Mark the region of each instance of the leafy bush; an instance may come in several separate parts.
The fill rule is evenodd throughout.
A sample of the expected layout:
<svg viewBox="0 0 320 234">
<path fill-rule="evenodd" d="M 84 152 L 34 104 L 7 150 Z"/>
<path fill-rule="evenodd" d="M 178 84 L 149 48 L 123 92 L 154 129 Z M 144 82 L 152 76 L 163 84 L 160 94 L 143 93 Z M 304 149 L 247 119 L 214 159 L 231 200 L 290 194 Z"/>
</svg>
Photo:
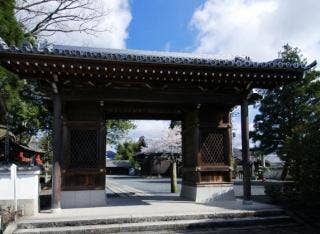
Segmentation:
<svg viewBox="0 0 320 234">
<path fill-rule="evenodd" d="M 295 185 L 293 181 L 266 181 L 265 183 L 264 181 L 265 193 L 268 197 L 269 195 L 269 197 L 273 203 L 281 203 L 292 199 L 296 194 Z"/>
<path fill-rule="evenodd" d="M 320 138 L 320 122 L 312 124 L 295 129 L 295 135 L 290 138 L 286 146 L 286 150 L 291 160 L 289 171 L 295 182 L 296 187 L 300 200 L 308 205 L 313 206 L 320 206 Z"/>
</svg>

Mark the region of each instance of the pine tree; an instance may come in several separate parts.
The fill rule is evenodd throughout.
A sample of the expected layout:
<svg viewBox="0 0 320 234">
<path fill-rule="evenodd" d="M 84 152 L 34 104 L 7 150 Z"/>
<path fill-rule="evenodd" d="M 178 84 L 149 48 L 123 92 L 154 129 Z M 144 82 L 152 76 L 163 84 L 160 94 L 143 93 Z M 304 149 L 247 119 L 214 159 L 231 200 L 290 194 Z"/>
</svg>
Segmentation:
<svg viewBox="0 0 320 234">
<path fill-rule="evenodd" d="M 315 122 L 318 117 L 319 119 L 319 80 L 318 82 L 319 72 L 314 70 L 310 70 L 306 74 L 300 82 L 287 84 L 272 90 L 264 91 L 264 97 L 260 104 L 259 111 L 261 112 L 254 118 L 254 130 L 251 134 L 252 140 L 256 142 L 256 146 L 259 152 L 264 155 L 272 153 L 276 153 L 285 163 L 284 169 L 282 177 L 284 179 L 288 170 L 293 167 L 292 163 L 292 154 L 288 153 L 288 145 L 291 140 L 296 138 L 297 129 L 305 129 L 309 125 Z M 306 63 L 306 61 L 300 54 L 300 50 L 287 45 L 285 45 L 282 52 L 279 53 L 281 59 L 282 59 L 286 62 L 297 62 Z"/>
</svg>

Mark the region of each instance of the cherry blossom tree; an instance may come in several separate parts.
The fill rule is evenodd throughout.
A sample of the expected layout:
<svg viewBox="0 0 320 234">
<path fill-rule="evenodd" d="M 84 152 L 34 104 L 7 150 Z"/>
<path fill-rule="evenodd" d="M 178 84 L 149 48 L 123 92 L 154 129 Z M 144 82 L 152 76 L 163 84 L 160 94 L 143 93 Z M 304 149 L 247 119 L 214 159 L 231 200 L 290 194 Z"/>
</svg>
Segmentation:
<svg viewBox="0 0 320 234">
<path fill-rule="evenodd" d="M 146 154 L 155 153 L 162 153 L 161 157 L 168 158 L 171 162 L 171 192 L 176 194 L 177 190 L 177 161 L 182 158 L 181 157 L 181 148 L 182 150 L 181 143 L 181 128 L 180 126 L 176 126 L 173 128 L 169 128 L 164 136 L 157 140 L 149 141 L 146 146 L 141 148 L 141 152 Z"/>
</svg>

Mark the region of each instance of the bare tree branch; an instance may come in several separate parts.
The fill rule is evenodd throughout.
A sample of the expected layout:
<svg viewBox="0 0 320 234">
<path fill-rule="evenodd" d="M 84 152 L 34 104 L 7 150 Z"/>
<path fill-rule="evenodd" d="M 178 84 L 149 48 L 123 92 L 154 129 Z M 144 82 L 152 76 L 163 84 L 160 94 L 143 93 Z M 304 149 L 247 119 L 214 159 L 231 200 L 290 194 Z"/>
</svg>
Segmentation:
<svg viewBox="0 0 320 234">
<path fill-rule="evenodd" d="M 99 32 L 107 31 L 107 28 L 102 28 L 100 22 L 108 13 L 104 8 L 101 0 L 16 0 L 16 12 L 17 18 L 24 26 L 26 30 L 26 34 L 30 34 L 34 36 L 52 35 L 56 32 L 63 32 L 67 33 L 76 32 L 82 32 L 93 35 Z"/>
<path fill-rule="evenodd" d="M 31 1 L 25 0 L 20 1 L 22 0 L 19 1 L 16 1 L 17 4 L 15 8 L 17 11 L 22 10 L 27 10 L 38 5 L 42 5 L 40 4 L 56 1 L 54 0 L 46 0 L 36 1 L 32 1 L 32 3 L 28 4 L 27 3 Z"/>
</svg>

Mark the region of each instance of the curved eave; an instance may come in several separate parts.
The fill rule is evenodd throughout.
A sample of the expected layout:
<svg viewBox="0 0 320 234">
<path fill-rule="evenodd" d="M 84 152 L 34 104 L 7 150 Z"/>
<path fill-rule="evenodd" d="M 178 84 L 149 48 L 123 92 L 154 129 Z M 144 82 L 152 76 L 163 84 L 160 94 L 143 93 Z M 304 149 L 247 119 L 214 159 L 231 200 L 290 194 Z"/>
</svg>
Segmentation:
<svg viewBox="0 0 320 234">
<path fill-rule="evenodd" d="M 53 79 L 53 75 L 66 79 L 88 79 L 93 81 L 96 79 L 104 79 L 106 83 L 113 81 L 127 81 L 142 82 L 146 81 L 153 82 L 167 82 L 197 84 L 223 84 L 227 85 L 240 84 L 250 84 L 250 88 L 270 88 L 299 80 L 301 79 L 305 71 L 305 67 L 292 65 L 284 67 L 274 66 L 270 63 L 261 63 L 256 66 L 233 64 L 230 65 L 226 62 L 214 64 L 195 64 L 143 61 L 116 60 L 94 57 L 89 57 L 42 53 L 21 52 L 6 50 L 0 52 L 0 62 L 2 66 L 26 79 Z"/>
</svg>

